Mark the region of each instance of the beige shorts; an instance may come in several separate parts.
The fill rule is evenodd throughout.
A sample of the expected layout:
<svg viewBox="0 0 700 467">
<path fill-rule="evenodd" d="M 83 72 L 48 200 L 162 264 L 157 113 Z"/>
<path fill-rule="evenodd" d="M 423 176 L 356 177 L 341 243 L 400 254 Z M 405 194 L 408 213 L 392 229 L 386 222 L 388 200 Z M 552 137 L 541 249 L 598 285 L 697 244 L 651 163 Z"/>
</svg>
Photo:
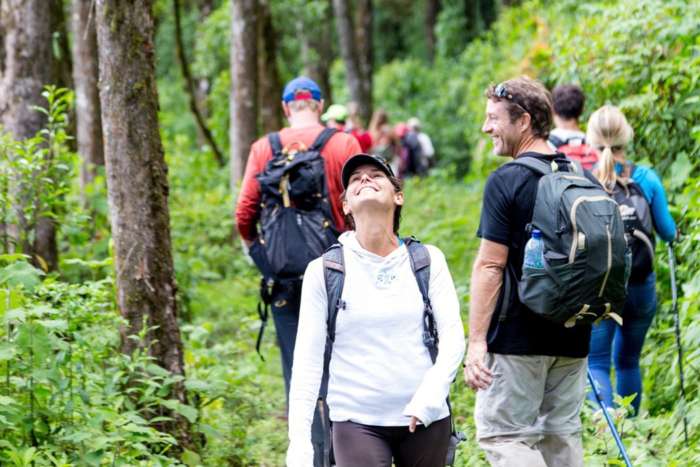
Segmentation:
<svg viewBox="0 0 700 467">
<path fill-rule="evenodd" d="M 476 396 L 475 419 L 478 439 L 497 437 L 540 437 L 546 435 L 569 435 L 581 433 L 580 411 L 584 400 L 585 392 L 587 360 L 583 358 L 487 354 L 487 366 L 493 371 L 494 380 L 487 389 L 478 391 Z"/>
</svg>

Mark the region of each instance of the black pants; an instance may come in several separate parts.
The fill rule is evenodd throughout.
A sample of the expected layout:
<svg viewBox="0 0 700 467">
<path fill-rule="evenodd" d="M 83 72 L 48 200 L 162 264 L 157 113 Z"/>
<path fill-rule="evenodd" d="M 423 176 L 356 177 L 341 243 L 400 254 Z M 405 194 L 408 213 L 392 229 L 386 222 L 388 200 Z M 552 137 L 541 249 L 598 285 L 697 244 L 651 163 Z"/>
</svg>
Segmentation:
<svg viewBox="0 0 700 467">
<path fill-rule="evenodd" d="M 418 425 L 414 433 L 410 433 L 407 426 L 399 427 L 387 427 L 363 425 L 348 421 L 344 422 L 332 422 L 333 445 L 337 467 L 392 467 L 392 459 L 397 467 L 444 467 L 451 431 L 450 416 L 431 424 L 428 428 Z"/>
</svg>

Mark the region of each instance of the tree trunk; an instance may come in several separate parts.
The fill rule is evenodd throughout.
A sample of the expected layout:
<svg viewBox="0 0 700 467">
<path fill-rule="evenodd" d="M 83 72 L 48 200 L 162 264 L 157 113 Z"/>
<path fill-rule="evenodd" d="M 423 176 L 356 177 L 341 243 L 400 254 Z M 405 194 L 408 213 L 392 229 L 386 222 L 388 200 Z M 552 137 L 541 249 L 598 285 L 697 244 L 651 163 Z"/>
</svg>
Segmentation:
<svg viewBox="0 0 700 467">
<path fill-rule="evenodd" d="M 195 92 L 197 107 L 205 121 L 209 118 L 210 112 L 208 100 L 211 84 L 211 76 L 195 76 Z M 197 5 L 199 16 L 199 21 L 201 25 L 211 15 L 215 8 L 214 0 L 198 0 Z M 206 143 L 206 138 L 198 128 L 197 133 L 197 141 L 200 146 Z M 222 151 L 222 159 L 224 155 Z"/>
<path fill-rule="evenodd" d="M 260 127 L 264 133 L 276 131 L 282 126 L 281 113 L 281 85 L 276 60 L 277 36 L 273 26 L 268 0 L 260 0 L 258 29 L 259 27 L 258 58 L 259 90 Z"/>
<path fill-rule="evenodd" d="M 33 110 L 34 106 L 46 107 L 47 103 L 42 94 L 44 86 L 55 81 L 51 47 L 52 41 L 52 4 L 44 0 L 3 0 L 0 6 L 0 17 L 3 40 L 4 58 L 4 67 L 0 84 L 0 125 L 17 140 L 24 140 L 37 134 L 46 124 L 46 114 Z M 30 225 L 21 206 L 17 206 L 19 222 L 15 228 L 22 232 L 14 235 L 17 239 L 22 238 L 22 251 L 39 264 L 43 263 L 51 270 L 56 270 L 58 262 L 54 221 L 48 218 L 38 218 L 35 225 Z M 30 229 L 34 229 L 34 242 L 30 241 Z M 23 183 L 27 181 L 16 180 L 12 183 Z M 19 192 L 20 187 L 10 188 Z M 24 200 L 22 205 L 30 201 Z"/>
<path fill-rule="evenodd" d="M 211 132 L 207 125 L 203 114 L 198 107 L 196 85 L 189 68 L 189 63 L 186 57 L 182 36 L 179 0 L 173 0 L 173 7 L 175 23 L 175 41 L 177 54 L 185 84 L 185 90 L 189 99 L 190 109 L 194 117 L 198 130 L 204 138 L 211 149 L 219 165 L 224 167 L 225 163 L 223 154 L 215 141 Z"/>
<path fill-rule="evenodd" d="M 17 140 L 23 140 L 33 136 L 44 127 L 46 120 L 45 115 L 32 109 L 33 106 L 45 107 L 47 103 L 41 95 L 44 85 L 49 84 L 52 78 L 51 27 L 51 17 L 50 4 L 44 0 L 2 0 L 0 15 L 2 33 L 4 41 L 4 68 L 0 85 L 0 124 Z"/>
<path fill-rule="evenodd" d="M 98 85 L 98 55 L 95 25 L 95 14 L 93 0 L 72 0 L 73 64 L 73 79 L 75 84 L 78 151 L 82 159 L 80 180 L 83 193 L 87 184 L 92 182 L 96 174 L 96 166 L 104 165 L 103 142 L 101 120 L 101 112 Z"/>
<path fill-rule="evenodd" d="M 303 74 L 314 80 L 321 89 L 326 106 L 333 102 L 330 81 L 330 67 L 333 59 L 332 36 L 333 11 L 329 1 L 325 6 L 324 21 L 309 23 L 300 18 L 297 22 L 297 30 L 299 39 L 301 43 L 301 51 L 303 67 Z"/>
<path fill-rule="evenodd" d="M 355 35 L 357 42 L 358 60 L 360 67 L 362 85 L 364 94 L 368 99 L 366 104 L 360 106 L 360 114 L 364 122 L 364 125 L 368 125 L 371 118 L 372 110 L 372 87 L 373 65 L 373 45 L 372 32 L 373 28 L 372 21 L 373 14 L 372 9 L 372 0 L 356 0 L 356 12 Z"/>
<path fill-rule="evenodd" d="M 361 117 L 367 122 L 371 115 L 371 97 L 367 92 L 368 87 L 363 82 L 363 78 L 353 24 L 352 18 L 347 0 L 333 0 L 333 5 L 337 31 L 339 38 L 341 54 L 345 65 L 346 79 L 352 100 L 358 104 Z"/>
<path fill-rule="evenodd" d="M 146 346 L 157 363 L 175 375 L 184 375 L 183 350 L 177 319 L 177 306 L 169 223 L 167 170 L 158 125 L 158 98 L 156 90 L 153 1 L 97 0 L 96 21 L 100 69 L 100 92 L 109 206 L 114 249 L 118 306 L 127 323 L 122 332 L 122 350 L 127 353 Z M 162 427 L 172 433 L 184 448 L 192 444 L 187 420 L 178 415 L 170 414 L 175 419 Z M 182 402 L 186 402 L 185 386 L 181 383 L 174 386 L 172 396 Z M 140 333 L 144 326 L 148 327 L 143 341 L 129 337 Z"/>
<path fill-rule="evenodd" d="M 53 75 L 54 82 L 60 87 L 73 88 L 73 78 L 72 74 L 73 68 L 71 53 L 68 38 L 68 27 L 65 13 L 63 0 L 48 0 L 51 4 L 51 20 L 52 46 L 55 44 L 52 55 Z"/>
<path fill-rule="evenodd" d="M 430 63 L 434 62 L 437 41 L 436 36 L 435 29 L 439 12 L 440 10 L 441 4 L 440 0 L 427 0 L 426 5 L 425 25 L 426 45 L 428 59 Z"/>
<path fill-rule="evenodd" d="M 231 170 L 230 179 L 232 192 L 236 194 L 238 182 L 242 179 L 250 147 L 257 134 L 257 14 L 258 6 L 256 0 L 231 0 L 231 57 L 230 132 Z"/>
</svg>

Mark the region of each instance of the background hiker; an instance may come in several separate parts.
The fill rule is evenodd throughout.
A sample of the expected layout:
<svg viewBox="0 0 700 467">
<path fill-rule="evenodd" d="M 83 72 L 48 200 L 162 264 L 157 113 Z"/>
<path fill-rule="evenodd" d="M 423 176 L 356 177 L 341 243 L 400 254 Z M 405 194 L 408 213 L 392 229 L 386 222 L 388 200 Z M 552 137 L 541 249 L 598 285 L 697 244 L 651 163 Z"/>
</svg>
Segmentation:
<svg viewBox="0 0 700 467">
<path fill-rule="evenodd" d="M 310 428 L 324 369 L 324 351 L 327 341 L 331 344 L 327 400 L 330 411 L 335 459 L 339 467 L 392 465 L 437 467 L 444 465 L 451 431 L 447 396 L 464 351 L 464 338 L 457 295 L 443 254 L 433 246 L 424 246 L 412 239 L 402 240 L 398 235 L 404 197 L 400 182 L 380 157 L 360 154 L 350 159 L 343 169 L 344 211 L 353 230 L 340 236 L 338 246 L 309 264 L 303 285 L 300 320 L 290 397 L 288 465 L 308 467 L 311 461 Z M 424 340 L 427 309 L 424 305 L 424 293 L 429 297 L 434 323 L 429 334 L 439 336 L 439 351 L 433 364 L 435 345 L 428 346 Z M 330 274 L 337 274 L 340 262 L 345 285 L 329 290 Z M 419 283 L 429 290 L 422 292 Z"/>
<path fill-rule="evenodd" d="M 270 175 L 268 163 L 274 158 L 270 138 L 265 136 L 252 144 L 236 209 L 236 223 L 239 233 L 264 276 L 271 281 L 264 286 L 268 294 L 280 349 L 286 394 L 288 398 L 292 367 L 292 361 L 298 324 L 302 274 L 307 264 L 296 264 L 305 257 L 293 255 L 303 251 L 311 244 L 319 243 L 316 257 L 335 240 L 334 234 L 328 242 L 329 228 L 341 232 L 346 228 L 339 201 L 342 190 L 340 175 L 343 164 L 353 154 L 359 152 L 359 145 L 352 136 L 336 131 L 320 148 L 321 165 L 309 159 L 308 171 L 301 171 L 302 176 L 295 178 L 295 182 L 302 186 L 318 181 L 320 167 L 321 194 L 315 191 L 297 199 L 288 193 L 266 196 L 280 186 L 280 182 L 266 184 L 264 194 L 258 178 L 266 174 Z M 282 97 L 283 110 L 290 126 L 279 131 L 279 143 L 288 153 L 275 155 L 284 159 L 296 149 L 298 157 L 320 137 L 324 129 L 319 120 L 323 105 L 321 91 L 315 82 L 305 77 L 297 77 L 285 86 Z M 296 231 L 297 221 L 303 218 L 302 213 L 320 219 L 322 224 L 311 231 Z M 294 272 L 268 270 L 281 255 L 292 255 L 285 262 Z M 286 211 L 280 203 L 290 204 L 290 198 L 301 210 L 291 216 L 282 216 Z M 269 236 L 261 241 L 257 225 L 262 218 L 261 227 L 270 229 Z M 275 204 L 261 209 L 261 200 Z M 323 235 L 315 242 L 310 242 L 315 235 Z M 316 431 L 317 440 L 321 433 Z"/>
<path fill-rule="evenodd" d="M 485 450 L 489 462 L 495 466 L 582 466 L 581 422 L 579 416 L 584 397 L 590 326 L 583 324 L 568 328 L 539 316 L 519 301 L 517 282 L 521 278 L 525 246 L 530 236 L 525 228 L 531 223 L 540 176 L 528 167 L 509 162 L 489 175 L 485 188 L 478 235 L 482 240 L 472 271 L 468 347 L 464 373 L 467 384 L 476 391 L 475 420 L 479 445 Z M 524 158 L 544 161 L 549 164 L 556 160 L 562 168 L 570 164 L 563 156 L 555 154 L 546 142 L 552 121 L 552 102 L 548 91 L 538 82 L 524 76 L 506 81 L 487 90 L 486 118 L 482 130 L 492 138 L 494 154 L 519 160 Z"/>
<path fill-rule="evenodd" d="M 353 135 L 359 142 L 362 152 L 368 152 L 373 145 L 372 136 L 370 132 L 366 130 L 359 114 L 359 107 L 357 103 L 352 101 L 347 104 L 348 116 L 345 131 Z"/>
<path fill-rule="evenodd" d="M 321 121 L 325 123 L 327 127 L 336 129 L 340 131 L 344 132 L 348 113 L 346 106 L 339 104 L 331 104 L 328 108 L 321 116 Z"/>
<path fill-rule="evenodd" d="M 370 153 L 380 156 L 391 166 L 395 174 L 397 171 L 397 165 L 396 165 L 399 142 L 390 123 L 387 112 L 384 109 L 380 108 L 375 110 L 370 121 L 369 130 L 373 144 Z"/>
<path fill-rule="evenodd" d="M 613 407 L 613 395 L 610 375 L 611 355 L 615 365 L 617 393 L 624 397 L 637 393 L 632 403 L 633 414 L 639 411 L 642 390 L 640 366 L 640 356 L 646 334 L 656 311 L 656 277 L 653 269 L 654 255 L 654 229 L 665 242 L 671 242 L 676 236 L 676 225 L 670 214 L 665 191 L 659 177 L 652 168 L 627 161 L 625 150 L 633 138 L 633 132 L 624 115 L 617 107 L 607 105 L 593 112 L 588 122 L 587 140 L 597 149 L 600 159 L 594 172 L 606 189 L 612 193 L 620 205 L 628 234 L 628 240 L 633 254 L 627 299 L 624 305 L 622 326 L 611 320 L 605 320 L 593 327 L 589 360 L 589 365 L 607 407 Z M 593 393 L 588 396 L 593 400 Z"/>
<path fill-rule="evenodd" d="M 429 168 L 435 165 L 435 150 L 431 138 L 422 129 L 420 120 L 416 117 L 412 117 L 407 122 L 409 129 L 415 133 L 421 148 L 421 169 L 424 175 L 426 175 Z"/>
<path fill-rule="evenodd" d="M 553 100 L 554 120 L 555 127 L 550 133 L 548 140 L 551 147 L 564 154 L 571 159 L 579 162 L 585 169 L 590 170 L 597 161 L 598 156 L 593 147 L 586 143 L 585 134 L 579 126 L 579 120 L 583 112 L 585 101 L 585 95 L 579 86 L 570 84 L 556 86 L 552 93 Z"/>
</svg>

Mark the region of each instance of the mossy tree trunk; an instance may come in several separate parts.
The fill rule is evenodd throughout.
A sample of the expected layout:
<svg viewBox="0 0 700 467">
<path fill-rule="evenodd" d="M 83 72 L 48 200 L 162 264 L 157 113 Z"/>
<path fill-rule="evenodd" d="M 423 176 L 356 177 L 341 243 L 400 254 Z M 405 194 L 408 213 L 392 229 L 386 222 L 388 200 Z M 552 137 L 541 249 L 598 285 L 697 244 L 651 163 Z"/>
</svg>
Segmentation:
<svg viewBox="0 0 700 467">
<path fill-rule="evenodd" d="M 334 57 L 332 37 L 333 17 L 333 10 L 330 0 L 324 6 L 323 20 L 317 21 L 310 21 L 301 14 L 297 21 L 298 36 L 301 43 L 301 52 L 304 74 L 314 80 L 321 87 L 326 107 L 333 103 L 330 81 L 330 67 Z"/>
<path fill-rule="evenodd" d="M 434 62 L 437 44 L 436 32 L 435 29 L 441 5 L 441 0 L 426 0 L 425 28 L 427 57 L 430 62 Z"/>
<path fill-rule="evenodd" d="M 236 193 L 238 183 L 242 178 L 245 168 L 250 147 L 257 135 L 258 73 L 257 45 L 258 37 L 257 21 L 258 11 L 258 0 L 231 0 L 231 43 L 230 52 L 231 82 L 230 105 L 230 146 L 231 170 L 230 177 L 232 193 Z"/>
<path fill-rule="evenodd" d="M 114 247 L 118 306 L 127 323 L 122 332 L 122 349 L 126 354 L 146 345 L 157 363 L 175 375 L 184 375 L 183 348 L 177 320 L 177 306 L 169 222 L 167 169 L 159 133 L 155 62 L 153 0 L 96 0 L 96 10 L 100 73 L 100 95 L 110 217 Z M 189 426 L 183 417 L 172 414 L 176 420 L 162 426 L 179 440 L 182 447 L 191 445 Z M 176 384 L 171 395 L 182 402 L 187 402 L 183 384 Z M 148 327 L 144 340 L 129 338 L 141 332 L 144 325 Z"/>
<path fill-rule="evenodd" d="M 276 131 L 282 126 L 281 104 L 281 86 L 276 61 L 276 50 L 278 46 L 278 38 L 272 22 L 269 0 L 260 0 L 259 5 L 258 30 L 258 66 L 259 86 L 258 95 L 259 101 L 260 127 L 264 133 Z"/>
<path fill-rule="evenodd" d="M 92 182 L 96 174 L 96 167 L 104 165 L 103 143 L 101 121 L 101 111 L 98 86 L 98 54 L 95 24 L 94 0 L 72 0 L 71 22 L 73 41 L 73 79 L 75 83 L 78 151 L 82 159 L 80 180 L 83 193 L 87 184 Z"/>
<path fill-rule="evenodd" d="M 367 127 L 371 118 L 372 110 L 373 56 L 373 9 L 372 0 L 356 0 L 355 4 L 356 10 L 355 35 L 357 42 L 358 59 L 361 76 L 361 83 L 366 101 L 360 105 L 360 114 L 363 120 L 363 124 Z"/>
<path fill-rule="evenodd" d="M 353 23 L 353 19 L 351 7 L 348 0 L 333 0 L 333 7 L 337 32 L 340 45 L 341 56 L 345 65 L 346 79 L 350 93 L 351 99 L 358 104 L 360 115 L 365 122 L 368 122 L 371 116 L 371 95 L 366 91 L 371 90 L 371 83 L 369 86 L 363 82 L 363 73 L 359 53 L 355 29 Z"/>
<path fill-rule="evenodd" d="M 34 106 L 46 107 L 47 103 L 42 94 L 45 85 L 57 82 L 55 74 L 57 69 L 52 54 L 52 28 L 55 24 L 52 20 L 52 8 L 56 5 L 46 0 L 3 0 L 0 4 L 0 25 L 3 41 L 3 66 L 0 83 L 0 126 L 17 140 L 24 140 L 37 134 L 46 124 L 46 114 L 33 110 Z M 22 251 L 33 258 L 39 264 L 46 265 L 51 271 L 58 268 L 58 253 L 56 245 L 56 229 L 52 219 L 40 216 L 33 220 L 27 219 L 21 206 L 16 206 L 19 221 L 12 236 L 21 243 Z M 32 200 L 23 200 L 20 204 L 24 205 Z M 18 179 L 15 183 L 24 183 Z M 18 187 L 12 189 L 20 192 Z"/>
</svg>

